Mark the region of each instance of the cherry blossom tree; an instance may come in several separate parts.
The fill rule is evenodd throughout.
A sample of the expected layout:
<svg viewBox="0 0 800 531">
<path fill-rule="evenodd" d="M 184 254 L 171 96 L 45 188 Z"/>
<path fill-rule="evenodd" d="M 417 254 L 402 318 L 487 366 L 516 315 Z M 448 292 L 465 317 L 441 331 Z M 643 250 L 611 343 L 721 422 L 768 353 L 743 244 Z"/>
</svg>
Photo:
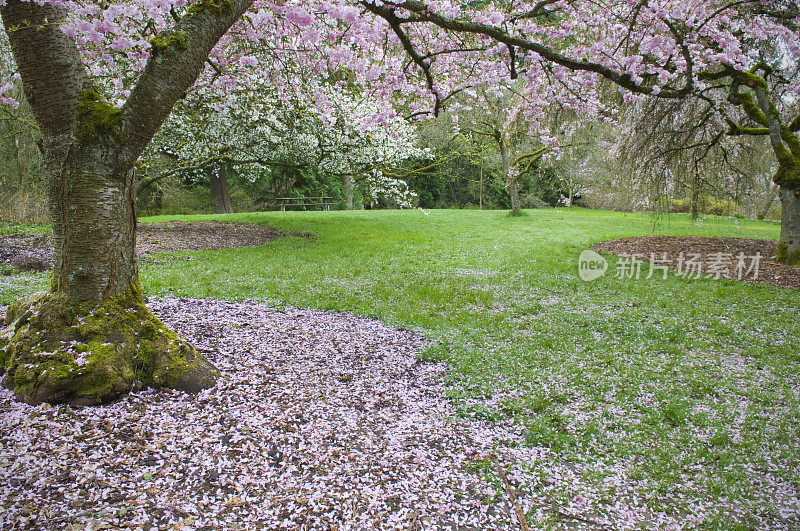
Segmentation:
<svg viewBox="0 0 800 531">
<path fill-rule="evenodd" d="M 711 104 L 730 126 L 729 135 L 767 135 L 779 166 L 773 178 L 779 187 L 783 211 L 781 235 L 781 259 L 800 262 L 800 116 L 796 104 L 800 95 L 800 6 L 792 0 L 711 1 L 707 0 L 641 0 L 585 2 L 566 0 L 543 0 L 536 2 L 506 2 L 475 7 L 447 0 L 390 2 L 361 0 L 366 9 L 385 20 L 424 77 L 435 97 L 432 112 L 436 112 L 449 95 L 463 89 L 463 83 L 491 82 L 492 76 L 520 77 L 537 89 L 538 101 L 532 98 L 525 117 L 545 131 L 540 110 L 545 102 L 556 101 L 580 111 L 612 117 L 614 112 L 599 96 L 600 78 L 618 85 L 627 102 L 646 96 L 668 99 L 698 98 Z M 470 76 L 456 76 L 452 73 L 465 54 L 479 54 L 484 62 L 471 64 Z"/>
<path fill-rule="evenodd" d="M 412 199 L 404 183 L 397 179 L 388 179 L 387 173 L 407 159 L 426 155 L 426 151 L 417 147 L 415 128 L 400 116 L 379 119 L 382 105 L 367 94 L 358 94 L 337 86 L 318 86 L 314 94 L 296 93 L 288 104 L 280 100 L 273 88 L 250 80 L 246 85 L 222 97 L 209 97 L 208 92 L 196 92 L 179 103 L 146 152 L 139 166 L 158 159 L 158 155 L 168 155 L 178 167 L 146 178 L 139 185 L 140 190 L 177 172 L 198 172 L 232 165 L 246 179 L 255 182 L 263 168 L 280 167 L 312 169 L 339 177 L 349 192 L 348 203 L 352 207 L 353 183 L 361 180 L 373 193 L 393 198 L 399 206 L 409 206 Z"/>
<path fill-rule="evenodd" d="M 51 293 L 9 307 L 7 318 L 12 325 L 5 334 L 2 358 L 9 372 L 5 380 L 22 400 L 33 403 L 47 402 L 97 403 L 117 397 L 139 381 L 146 385 L 167 386 L 194 391 L 213 385 L 215 369 L 189 345 L 165 327 L 145 308 L 139 284 L 135 255 L 134 181 L 131 169 L 178 100 L 197 80 L 213 47 L 252 3 L 248 0 L 193 3 L 168 32 L 159 34 L 143 70 L 119 109 L 100 95 L 75 39 L 62 25 L 68 14 L 65 8 L 80 9 L 65 2 L 36 2 L 7 1 L 0 10 L 29 104 L 41 130 L 45 171 L 48 184 L 55 256 Z M 104 44 L 104 32 L 115 29 L 112 22 L 123 14 L 109 10 L 133 8 L 113 5 L 85 32 L 86 40 Z M 120 46 L 126 35 L 119 35 L 111 44 Z"/>
<path fill-rule="evenodd" d="M 536 166 L 547 152 L 547 146 L 541 146 L 541 142 L 533 142 L 535 149 L 528 134 L 528 123 L 523 116 L 523 110 L 530 93 L 522 86 L 510 86 L 506 84 L 499 84 L 490 88 L 464 89 L 458 103 L 468 111 L 467 116 L 473 115 L 474 123 L 465 123 L 460 118 L 458 127 L 464 128 L 473 134 L 489 138 L 496 145 L 500 158 L 503 181 L 508 192 L 513 215 L 519 215 L 521 211 L 519 188 L 520 178 Z M 553 139 L 549 134 L 546 138 L 535 139 L 550 143 Z"/>
<path fill-rule="evenodd" d="M 215 370 L 193 348 L 167 329 L 146 309 L 139 286 L 135 255 L 134 165 L 177 104 L 193 87 L 225 97 L 241 86 L 243 70 L 268 72 L 279 101 L 289 105 L 294 94 L 296 66 L 335 87 L 385 78 L 369 96 L 387 101 L 405 75 L 390 73 L 394 65 L 380 24 L 365 23 L 355 29 L 358 12 L 354 6 L 325 5 L 325 20 L 303 8 L 250 0 L 155 0 L 101 4 L 68 0 L 0 1 L 0 12 L 28 101 L 41 131 L 44 163 L 53 229 L 55 260 L 51 293 L 13 304 L 6 315 L 9 325 L 0 344 L 0 360 L 8 373 L 5 382 L 26 402 L 98 403 L 113 399 L 136 385 L 165 386 L 194 391 L 213 385 Z M 375 121 L 393 119 L 392 106 L 383 103 Z M 268 49 L 269 60 L 255 54 Z"/>
</svg>

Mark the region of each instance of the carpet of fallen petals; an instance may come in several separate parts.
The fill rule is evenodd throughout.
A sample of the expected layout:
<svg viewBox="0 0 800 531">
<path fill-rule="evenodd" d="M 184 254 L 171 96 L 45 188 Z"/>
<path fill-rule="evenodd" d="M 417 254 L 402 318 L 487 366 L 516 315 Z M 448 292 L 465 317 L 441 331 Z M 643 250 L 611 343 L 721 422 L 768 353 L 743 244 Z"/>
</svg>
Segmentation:
<svg viewBox="0 0 800 531">
<path fill-rule="evenodd" d="M 8 390 L 0 395 L 0 528 L 73 529 L 137 528 L 146 529 L 516 529 L 515 508 L 531 511 L 533 500 L 521 492 L 514 497 L 514 486 L 537 481 L 519 463 L 534 463 L 547 450 L 512 446 L 521 439 L 519 428 L 457 418 L 443 390 L 444 365 L 420 362 L 415 355 L 425 343 L 422 336 L 350 314 L 294 309 L 275 310 L 260 304 L 167 298 L 148 302 L 156 314 L 190 341 L 222 371 L 218 386 L 195 397 L 172 391 L 141 390 L 114 404 L 95 408 L 28 406 L 15 401 Z M 507 483 L 488 482 L 483 471 L 501 464 L 508 473 Z"/>
</svg>

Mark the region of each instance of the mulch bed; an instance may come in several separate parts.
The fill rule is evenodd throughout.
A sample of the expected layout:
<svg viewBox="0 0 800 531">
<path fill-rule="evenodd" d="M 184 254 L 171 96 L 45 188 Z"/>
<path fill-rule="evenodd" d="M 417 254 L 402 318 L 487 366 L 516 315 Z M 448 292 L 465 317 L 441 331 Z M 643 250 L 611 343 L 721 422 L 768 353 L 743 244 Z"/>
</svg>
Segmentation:
<svg viewBox="0 0 800 531">
<path fill-rule="evenodd" d="M 645 236 L 624 238 L 602 242 L 595 245 L 594 249 L 611 253 L 627 259 L 635 259 L 667 266 L 674 270 L 686 272 L 689 259 L 699 265 L 704 276 L 710 273 L 715 277 L 782 286 L 800 289 L 800 267 L 781 264 L 776 261 L 778 243 L 770 240 L 724 237 L 693 237 Z M 737 269 L 741 258 L 745 269 Z"/>
<path fill-rule="evenodd" d="M 205 222 L 176 222 L 141 224 L 137 226 L 137 252 L 139 256 L 163 252 L 173 252 L 189 250 L 216 250 L 265 244 L 288 234 L 271 227 L 244 223 L 211 221 Z M 0 236 L 0 263 L 21 271 L 43 271 L 53 267 L 53 252 L 50 237 L 46 235 L 15 235 Z M 306 236 L 306 234 L 292 234 Z"/>
</svg>

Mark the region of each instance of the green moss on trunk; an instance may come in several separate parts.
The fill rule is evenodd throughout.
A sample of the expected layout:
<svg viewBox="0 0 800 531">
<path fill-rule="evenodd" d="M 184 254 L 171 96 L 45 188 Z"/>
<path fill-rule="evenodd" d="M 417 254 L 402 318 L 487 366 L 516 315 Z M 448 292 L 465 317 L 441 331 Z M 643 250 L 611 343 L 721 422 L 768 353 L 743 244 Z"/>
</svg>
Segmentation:
<svg viewBox="0 0 800 531">
<path fill-rule="evenodd" d="M 187 14 L 190 16 L 196 15 L 205 11 L 209 11 L 215 14 L 226 14 L 232 12 L 232 4 L 230 0 L 196 0 L 188 9 Z"/>
<path fill-rule="evenodd" d="M 83 141 L 90 141 L 104 135 L 118 135 L 121 130 L 122 122 L 121 111 L 103 99 L 101 95 L 94 91 L 85 91 L 81 96 L 81 100 L 77 108 L 77 135 Z"/>
<path fill-rule="evenodd" d="M 179 31 L 172 31 L 161 33 L 155 36 L 149 41 L 151 45 L 153 53 L 157 53 L 165 50 L 173 46 L 179 49 L 183 50 L 187 49 L 186 37 L 185 34 Z"/>
<path fill-rule="evenodd" d="M 800 266 L 800 249 L 796 249 L 790 252 L 788 246 L 784 243 L 779 243 L 777 251 L 777 261 L 786 264 L 794 266 Z"/>
<path fill-rule="evenodd" d="M 775 183 L 784 188 L 791 190 L 800 190 L 800 162 L 794 159 L 791 155 L 783 154 L 778 154 L 779 166 L 774 178 Z"/>
<path fill-rule="evenodd" d="M 122 297 L 107 300 L 99 307 L 88 313 L 80 312 L 60 294 L 40 294 L 14 304 L 8 310 L 7 328 L 0 333 L 0 360 L 9 373 L 4 382 L 23 401 L 33 404 L 44 402 L 89 405 L 109 402 L 128 392 L 138 382 L 145 386 L 174 388 L 194 392 L 213 386 L 218 373 L 197 351 L 162 323 L 144 305 L 138 284 L 133 284 Z"/>
</svg>

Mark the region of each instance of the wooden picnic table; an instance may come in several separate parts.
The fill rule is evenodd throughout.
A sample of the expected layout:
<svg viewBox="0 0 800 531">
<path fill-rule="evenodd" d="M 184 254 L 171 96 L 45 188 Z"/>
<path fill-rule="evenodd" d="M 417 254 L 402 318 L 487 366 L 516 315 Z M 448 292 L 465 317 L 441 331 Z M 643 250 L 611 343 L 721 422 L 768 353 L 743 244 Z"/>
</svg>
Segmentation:
<svg viewBox="0 0 800 531">
<path fill-rule="evenodd" d="M 289 207 L 301 207 L 305 208 L 310 207 L 320 207 L 327 212 L 333 204 L 333 197 L 321 196 L 319 197 L 286 197 L 276 198 L 277 205 L 279 206 L 281 211 L 285 211 Z"/>
</svg>

